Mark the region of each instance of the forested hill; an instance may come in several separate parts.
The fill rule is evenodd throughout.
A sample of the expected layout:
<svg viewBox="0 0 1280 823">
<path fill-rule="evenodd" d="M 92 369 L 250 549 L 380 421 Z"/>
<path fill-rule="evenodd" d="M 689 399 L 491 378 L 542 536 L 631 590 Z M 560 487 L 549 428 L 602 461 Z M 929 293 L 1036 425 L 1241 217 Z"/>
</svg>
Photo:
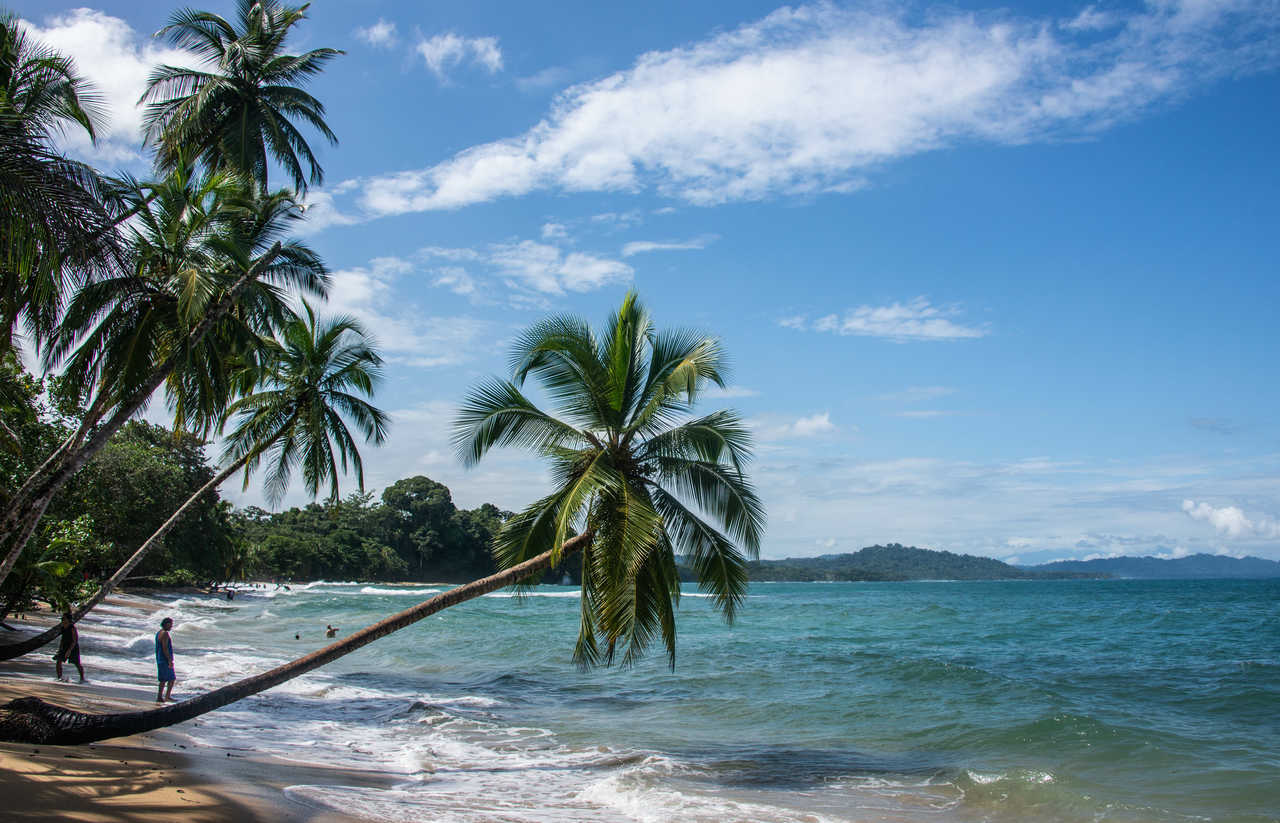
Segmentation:
<svg viewBox="0 0 1280 823">
<path fill-rule="evenodd" d="M 1280 562 L 1254 557 L 1237 558 L 1205 554 L 1196 554 L 1176 559 L 1164 559 L 1153 557 L 1129 557 L 1103 558 L 1081 561 L 1060 561 L 1027 568 L 1032 571 L 1085 573 L 1102 574 L 1117 578 L 1144 579 L 1245 578 L 1280 578 Z"/>
<path fill-rule="evenodd" d="M 881 581 L 936 580 L 1034 579 L 1050 578 L 1101 577 L 1106 575 L 1095 572 L 1076 572 L 1067 570 L 1044 572 L 1021 569 L 991 558 L 889 544 L 867 547 L 852 553 L 749 563 L 749 578 L 760 581 Z"/>
</svg>

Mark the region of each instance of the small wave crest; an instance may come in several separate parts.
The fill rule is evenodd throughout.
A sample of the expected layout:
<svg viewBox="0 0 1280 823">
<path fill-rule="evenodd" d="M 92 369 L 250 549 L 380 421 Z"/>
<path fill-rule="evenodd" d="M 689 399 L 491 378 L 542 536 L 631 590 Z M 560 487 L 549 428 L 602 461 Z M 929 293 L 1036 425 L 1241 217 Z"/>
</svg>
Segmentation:
<svg viewBox="0 0 1280 823">
<path fill-rule="evenodd" d="M 439 588 L 386 588 L 371 586 L 365 586 L 360 589 L 358 593 L 364 595 L 422 595 L 439 593 L 443 590 Z"/>
</svg>

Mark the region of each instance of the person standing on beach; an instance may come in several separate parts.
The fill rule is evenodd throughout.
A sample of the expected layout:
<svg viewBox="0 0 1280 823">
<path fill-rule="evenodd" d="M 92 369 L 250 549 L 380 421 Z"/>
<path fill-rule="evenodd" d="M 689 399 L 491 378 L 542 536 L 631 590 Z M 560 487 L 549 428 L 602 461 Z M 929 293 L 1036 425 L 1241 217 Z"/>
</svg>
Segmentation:
<svg viewBox="0 0 1280 823">
<path fill-rule="evenodd" d="M 172 618 L 167 617 L 162 620 L 161 629 L 155 636 L 155 651 L 159 683 L 156 702 L 160 703 L 167 700 L 172 701 L 171 693 L 176 677 L 174 667 L 174 655 L 169 631 L 173 624 Z"/>
<path fill-rule="evenodd" d="M 80 682 L 84 682 L 85 678 L 80 656 L 78 641 L 78 633 L 70 612 L 63 612 L 61 619 L 61 628 L 60 645 L 57 653 L 54 657 L 56 668 L 56 677 L 59 681 L 63 681 L 63 661 L 71 662 L 78 670 Z"/>
</svg>

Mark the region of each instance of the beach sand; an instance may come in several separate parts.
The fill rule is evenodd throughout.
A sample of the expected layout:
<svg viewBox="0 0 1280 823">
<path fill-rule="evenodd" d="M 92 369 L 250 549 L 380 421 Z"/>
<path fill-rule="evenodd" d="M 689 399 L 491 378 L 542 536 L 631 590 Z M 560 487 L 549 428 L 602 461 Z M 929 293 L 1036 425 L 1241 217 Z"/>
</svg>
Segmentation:
<svg viewBox="0 0 1280 823">
<path fill-rule="evenodd" d="M 190 821 L 287 821 L 291 823 L 344 823 L 364 819 L 296 803 L 286 796 L 285 787 L 296 785 L 390 786 L 391 782 L 377 773 L 336 769 L 269 758 L 247 751 L 198 746 L 200 719 L 176 727 L 95 744 L 63 746 L 0 743 L 0 818 L 10 821 L 137 821 L 147 823 L 180 819 Z M 95 682 L 90 668 L 86 684 L 76 683 L 75 667 L 63 667 L 71 682 L 60 683 L 53 680 L 52 650 L 56 644 L 16 660 L 0 662 L 0 706 L 17 697 L 36 696 L 69 708 L 94 712 L 145 709 L 156 705 L 134 692 Z M 19 629 L 36 630 L 49 624 L 47 613 L 9 622 Z M 4 631 L 0 640 L 8 641 L 15 636 Z"/>
</svg>

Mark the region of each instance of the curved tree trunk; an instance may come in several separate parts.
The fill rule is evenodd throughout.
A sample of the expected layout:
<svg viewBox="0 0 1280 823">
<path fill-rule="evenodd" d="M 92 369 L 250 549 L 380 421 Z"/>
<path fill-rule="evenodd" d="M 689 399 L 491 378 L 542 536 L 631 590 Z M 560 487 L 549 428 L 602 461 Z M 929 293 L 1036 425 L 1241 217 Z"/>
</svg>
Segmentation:
<svg viewBox="0 0 1280 823">
<path fill-rule="evenodd" d="M 146 732 L 184 722 L 280 684 L 346 655 L 374 641 L 449 607 L 517 583 L 550 567 L 554 551 L 550 550 L 510 568 L 442 593 L 359 631 L 345 639 L 291 662 L 179 703 L 150 710 L 94 715 L 63 708 L 34 697 L 16 699 L 0 709 L 0 741 L 62 745 L 81 744 Z M 593 538 L 589 531 L 570 539 L 561 546 L 560 556 L 567 557 L 581 550 Z"/>
<path fill-rule="evenodd" d="M 142 387 L 118 406 L 116 412 L 81 445 L 75 444 L 88 433 L 84 424 L 54 453 L 58 460 L 49 459 L 28 479 L 9 502 L 0 523 L 0 546 L 7 547 L 7 554 L 0 564 L 0 584 L 5 580 L 57 491 L 90 459 L 105 446 L 111 436 L 140 409 L 176 366 L 176 356 L 167 359 L 156 369 Z M 187 337 L 188 344 L 195 345 L 230 310 L 245 287 L 260 276 L 282 250 L 282 244 L 278 241 L 231 286 L 223 298 L 209 310 Z"/>
<path fill-rule="evenodd" d="M 241 458 L 210 480 L 184 502 L 134 553 L 110 578 L 102 583 L 95 594 L 71 613 L 73 622 L 77 622 L 111 593 L 128 575 L 154 546 L 160 542 L 190 508 L 205 494 L 218 486 L 236 472 L 262 449 L 258 448 Z M 0 646 L 0 661 L 14 659 L 37 649 L 59 637 L 61 630 L 61 625 L 54 625 L 42 633 L 11 644 Z"/>
</svg>

